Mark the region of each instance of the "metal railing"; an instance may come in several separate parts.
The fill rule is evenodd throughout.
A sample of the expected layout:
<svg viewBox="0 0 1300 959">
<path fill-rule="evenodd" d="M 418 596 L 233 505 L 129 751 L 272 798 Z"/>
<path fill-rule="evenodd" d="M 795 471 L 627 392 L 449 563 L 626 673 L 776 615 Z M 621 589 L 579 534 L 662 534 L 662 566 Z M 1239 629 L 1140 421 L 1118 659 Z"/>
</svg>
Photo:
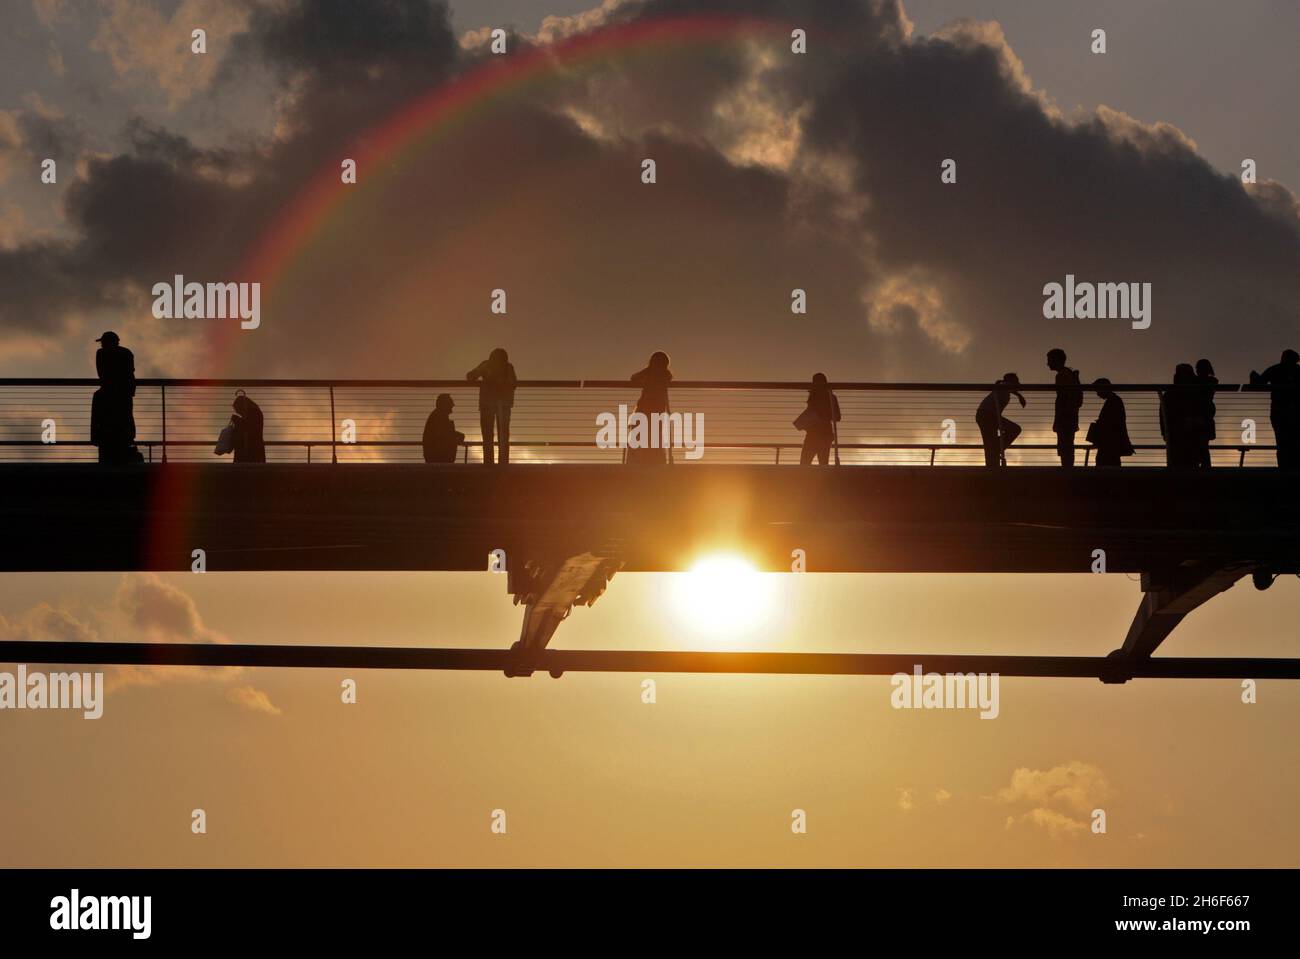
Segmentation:
<svg viewBox="0 0 1300 959">
<path fill-rule="evenodd" d="M 466 463 L 482 460 L 475 385 L 462 380 L 139 379 L 135 398 L 136 442 L 150 462 L 220 461 L 211 451 L 228 418 L 234 389 L 244 389 L 263 409 L 268 460 L 282 462 L 420 462 L 423 425 L 438 393 L 452 394 L 458 428 L 467 436 L 458 459 Z M 984 462 L 974 409 L 992 387 L 989 383 L 832 383 L 840 402 L 839 453 L 843 464 L 970 465 Z M 807 382 L 677 381 L 671 389 L 673 412 L 704 415 L 704 455 L 693 462 L 677 452 L 673 462 L 795 463 L 803 439 L 792 423 L 805 406 Z M 634 407 L 639 390 L 620 380 L 529 380 L 518 383 L 511 425 L 511 462 L 620 462 L 623 451 L 598 447 L 596 415 Z M 89 441 L 91 395 L 99 385 L 97 379 L 0 378 L 0 461 L 39 462 L 93 461 L 97 452 Z M 1272 465 L 1273 438 L 1268 415 L 1269 393 L 1225 383 L 1216 392 L 1218 440 L 1211 445 L 1214 465 Z M 1028 402 L 1023 410 L 1014 398 L 1004 414 L 1024 427 L 1020 440 L 1006 454 L 1010 465 L 1057 463 L 1052 415 L 1055 385 L 1027 384 L 1019 388 Z M 1125 462 L 1137 465 L 1165 465 L 1159 425 L 1160 392 L 1185 389 L 1164 384 L 1117 384 L 1111 388 L 1125 400 L 1135 455 Z M 1079 439 L 1101 403 L 1085 386 Z M 1080 464 L 1091 463 L 1091 446 L 1076 443 Z"/>
</svg>

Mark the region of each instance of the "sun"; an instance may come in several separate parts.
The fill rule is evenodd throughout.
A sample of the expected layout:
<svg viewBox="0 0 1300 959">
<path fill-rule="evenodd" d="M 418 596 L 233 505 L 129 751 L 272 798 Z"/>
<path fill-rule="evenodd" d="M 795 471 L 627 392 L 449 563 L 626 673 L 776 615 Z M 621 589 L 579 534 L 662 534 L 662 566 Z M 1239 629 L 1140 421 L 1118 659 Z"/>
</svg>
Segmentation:
<svg viewBox="0 0 1300 959">
<path fill-rule="evenodd" d="M 704 557 L 695 563 L 688 572 L 675 575 L 672 587 L 672 600 L 677 618 L 685 625 L 701 634 L 713 637 L 734 637 L 749 632 L 767 618 L 772 606 L 772 594 L 765 576 L 757 571 L 752 564 L 740 556 L 722 554 Z"/>
</svg>

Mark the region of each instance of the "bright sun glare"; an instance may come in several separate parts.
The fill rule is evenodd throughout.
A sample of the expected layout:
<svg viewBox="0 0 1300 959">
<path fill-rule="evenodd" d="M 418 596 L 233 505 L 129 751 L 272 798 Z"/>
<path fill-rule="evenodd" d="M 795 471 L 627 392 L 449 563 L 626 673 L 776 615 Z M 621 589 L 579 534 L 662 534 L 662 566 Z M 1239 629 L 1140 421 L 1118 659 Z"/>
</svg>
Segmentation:
<svg viewBox="0 0 1300 959">
<path fill-rule="evenodd" d="M 672 589 L 674 605 L 679 619 L 702 634 L 718 637 L 729 637 L 739 635 L 751 629 L 766 617 L 771 605 L 771 595 L 763 576 L 747 561 L 735 555 L 716 555 L 706 557 L 695 563 L 687 573 L 675 575 Z"/>
</svg>

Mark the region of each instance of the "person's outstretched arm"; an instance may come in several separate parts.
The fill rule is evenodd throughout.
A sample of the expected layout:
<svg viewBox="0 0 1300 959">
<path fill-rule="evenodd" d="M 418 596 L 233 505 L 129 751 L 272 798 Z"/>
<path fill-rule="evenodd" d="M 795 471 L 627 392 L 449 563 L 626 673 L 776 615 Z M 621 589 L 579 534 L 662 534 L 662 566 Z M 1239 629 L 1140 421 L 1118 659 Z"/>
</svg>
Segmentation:
<svg viewBox="0 0 1300 959">
<path fill-rule="evenodd" d="M 1026 405 L 1026 400 L 1020 392 L 1016 391 L 1012 391 L 1012 395 L 1016 397 L 1020 404 L 1023 409 Z"/>
<path fill-rule="evenodd" d="M 481 379 L 485 374 L 485 363 L 481 363 L 469 371 L 466 376 L 467 380 L 472 382 Z"/>
</svg>

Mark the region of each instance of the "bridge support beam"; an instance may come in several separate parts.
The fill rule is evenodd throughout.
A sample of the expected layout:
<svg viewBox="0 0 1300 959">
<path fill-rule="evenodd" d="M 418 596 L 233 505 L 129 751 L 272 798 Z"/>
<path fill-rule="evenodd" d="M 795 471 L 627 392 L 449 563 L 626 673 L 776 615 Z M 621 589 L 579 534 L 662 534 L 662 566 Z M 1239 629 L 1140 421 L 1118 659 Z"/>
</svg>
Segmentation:
<svg viewBox="0 0 1300 959">
<path fill-rule="evenodd" d="M 1104 683 L 1122 683 L 1133 677 L 1135 665 L 1144 663 L 1185 617 L 1196 608 L 1233 585 L 1252 570 L 1253 564 L 1222 565 L 1218 564 L 1198 564 L 1142 573 L 1141 582 L 1144 594 L 1122 647 L 1112 652 L 1107 659 L 1108 667 L 1101 678 Z"/>
<path fill-rule="evenodd" d="M 529 676 L 534 670 L 527 663 L 546 648 L 557 629 L 576 605 L 590 606 L 602 595 L 613 576 L 623 566 L 622 559 L 586 552 L 556 560 L 527 560 L 521 570 L 508 569 L 508 588 L 513 595 L 514 602 L 525 606 L 520 638 L 511 648 L 521 663 L 505 670 L 506 676 Z M 557 679 L 561 672 L 552 671 Z"/>
</svg>

